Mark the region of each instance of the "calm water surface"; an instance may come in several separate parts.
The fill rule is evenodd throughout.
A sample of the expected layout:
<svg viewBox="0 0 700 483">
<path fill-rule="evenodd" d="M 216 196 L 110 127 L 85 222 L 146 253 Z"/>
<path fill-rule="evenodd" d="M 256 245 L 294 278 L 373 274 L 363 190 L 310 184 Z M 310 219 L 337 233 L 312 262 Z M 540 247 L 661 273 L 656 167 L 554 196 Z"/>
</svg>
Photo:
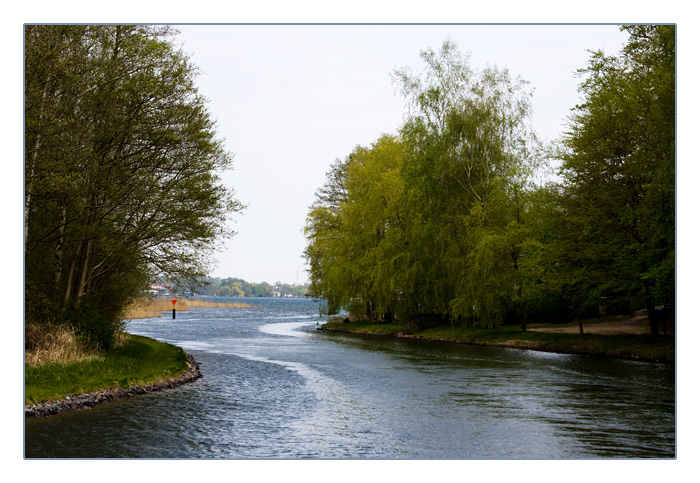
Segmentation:
<svg viewBox="0 0 700 483">
<path fill-rule="evenodd" d="M 46 418 L 25 420 L 25 456 L 31 458 L 189 458 L 514 459 L 675 458 L 675 376 L 673 366 L 516 350 L 462 346 L 328 333 L 315 330 L 319 309 L 314 301 L 293 299 L 255 299 L 258 309 L 205 308 L 179 313 L 176 318 L 130 320 L 127 331 L 182 346 L 200 362 L 204 378 L 182 387 Z"/>
</svg>

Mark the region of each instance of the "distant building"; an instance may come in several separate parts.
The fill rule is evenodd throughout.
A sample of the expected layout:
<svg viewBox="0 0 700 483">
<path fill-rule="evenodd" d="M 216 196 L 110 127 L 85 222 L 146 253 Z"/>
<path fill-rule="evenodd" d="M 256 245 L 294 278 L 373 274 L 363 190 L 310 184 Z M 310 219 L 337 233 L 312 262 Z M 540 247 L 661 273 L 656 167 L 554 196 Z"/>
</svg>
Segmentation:
<svg viewBox="0 0 700 483">
<path fill-rule="evenodd" d="M 166 284 L 160 283 L 152 283 L 149 287 L 149 294 L 153 296 L 167 296 L 172 295 L 172 288 Z"/>
</svg>

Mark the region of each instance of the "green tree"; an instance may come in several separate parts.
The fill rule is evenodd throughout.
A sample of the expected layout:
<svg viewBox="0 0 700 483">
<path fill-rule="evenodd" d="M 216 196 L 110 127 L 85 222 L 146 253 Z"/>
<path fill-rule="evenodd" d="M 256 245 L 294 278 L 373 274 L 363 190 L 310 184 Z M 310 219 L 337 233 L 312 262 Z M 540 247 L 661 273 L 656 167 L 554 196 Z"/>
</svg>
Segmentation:
<svg viewBox="0 0 700 483">
<path fill-rule="evenodd" d="M 509 304 L 516 300 L 526 316 L 520 265 L 528 232 L 526 223 L 531 176 L 538 165 L 539 145 L 529 126 L 531 94 L 523 80 L 512 80 L 507 71 L 491 68 L 475 71 L 454 44 L 446 42 L 440 51 L 426 50 L 420 54 L 427 66 L 423 75 L 415 75 L 407 69 L 396 70 L 393 77 L 408 100 L 410 110 L 399 137 L 384 136 L 369 148 L 357 147 L 345 161 L 334 164 L 307 217 L 306 234 L 309 242 L 305 253 L 310 265 L 312 295 L 326 298 L 330 314 L 342 308 L 374 318 L 386 312 L 399 312 L 408 320 L 449 317 L 455 320 L 473 317 L 476 304 L 481 323 L 495 325 L 504 319 Z"/>
<path fill-rule="evenodd" d="M 342 307 L 354 314 L 376 317 L 380 314 L 391 314 L 399 302 L 392 259 L 400 244 L 403 219 L 401 198 L 403 190 L 400 172 L 404 149 L 395 137 L 383 136 L 369 148 L 357 147 L 344 162 L 337 162 L 328 173 L 326 185 L 317 193 L 317 199 L 308 216 L 305 232 L 309 242 L 305 254 L 311 266 L 311 295 L 327 299 L 330 313 L 335 313 Z"/>
<path fill-rule="evenodd" d="M 343 240 L 349 266 L 346 272 L 346 278 L 354 299 L 361 303 L 366 316 L 375 318 L 383 314 L 391 314 L 401 301 L 397 288 L 393 259 L 402 250 L 405 234 L 403 230 L 403 181 L 401 177 L 403 158 L 403 147 L 395 137 L 383 136 L 368 149 L 356 149 L 353 161 L 348 165 L 346 182 L 348 189 L 347 203 L 343 206 L 342 217 L 344 236 Z"/>
<path fill-rule="evenodd" d="M 229 297 L 234 295 L 234 291 L 232 287 L 227 285 L 222 285 L 217 291 L 217 296 L 225 297 Z"/>
<path fill-rule="evenodd" d="M 623 26 L 631 37 L 619 56 L 607 56 L 602 52 L 594 52 L 586 69 L 580 71 L 586 77 L 580 87 L 585 100 L 574 109 L 569 121 L 569 131 L 564 135 L 561 154 L 564 194 L 561 198 L 561 205 L 573 229 L 564 233 L 561 240 L 569 257 L 577 257 L 587 273 L 586 291 L 593 296 L 621 297 L 630 301 L 641 298 L 648 311 L 652 335 L 658 333 L 655 306 L 660 302 L 671 308 L 675 294 L 675 27 L 670 25 Z"/>
<path fill-rule="evenodd" d="M 270 297 L 274 296 L 274 287 L 265 281 L 264 281 L 258 284 L 251 284 L 252 288 L 253 296 L 258 297 Z"/>
<path fill-rule="evenodd" d="M 336 314 L 351 297 L 347 289 L 348 285 L 344 275 L 345 256 L 342 240 L 341 208 L 347 201 L 346 174 L 353 155 L 352 154 L 344 160 L 336 159 L 331 168 L 326 174 L 326 182 L 316 193 L 314 202 L 309 209 L 304 229 L 307 245 L 304 251 L 304 256 L 310 267 L 310 294 L 314 297 L 323 298 L 326 302 L 325 312 L 329 314 Z"/>
<path fill-rule="evenodd" d="M 237 281 L 232 284 L 233 293 L 232 295 L 236 297 L 243 297 L 245 296 L 245 292 L 243 290 L 243 284 L 239 281 Z"/>
<path fill-rule="evenodd" d="M 215 126 L 195 85 L 196 69 L 172 43 L 173 30 L 167 27 L 133 26 L 29 26 L 25 27 L 25 257 L 27 292 L 27 316 L 38 320 L 65 319 L 107 347 L 117 325 L 121 309 L 157 274 L 174 281 L 193 280 L 206 274 L 213 241 L 232 234 L 226 227 L 226 218 L 243 207 L 221 183 L 216 173 L 231 166 L 231 157 L 216 137 Z M 96 325 L 102 327 L 99 338 L 90 332 Z"/>
<path fill-rule="evenodd" d="M 518 263 L 523 253 L 521 246 L 527 235 L 523 221 L 530 181 L 540 162 L 540 145 L 530 126 L 531 93 L 525 80 L 511 78 L 507 70 L 489 67 L 480 71 L 469 67 L 469 56 L 460 53 L 455 44 L 446 41 L 438 52 L 429 49 L 420 54 L 427 66 L 423 75 L 414 75 L 407 69 L 396 70 L 395 78 L 408 98 L 411 109 L 407 121 L 401 130 L 402 138 L 409 147 L 404 166 L 408 211 L 412 224 L 409 239 L 411 243 L 402 272 L 406 274 L 408 291 L 415 302 L 417 311 L 443 314 L 454 319 L 473 318 L 475 305 L 482 324 L 496 325 L 504 319 L 506 305 L 514 298 L 523 296 Z"/>
</svg>

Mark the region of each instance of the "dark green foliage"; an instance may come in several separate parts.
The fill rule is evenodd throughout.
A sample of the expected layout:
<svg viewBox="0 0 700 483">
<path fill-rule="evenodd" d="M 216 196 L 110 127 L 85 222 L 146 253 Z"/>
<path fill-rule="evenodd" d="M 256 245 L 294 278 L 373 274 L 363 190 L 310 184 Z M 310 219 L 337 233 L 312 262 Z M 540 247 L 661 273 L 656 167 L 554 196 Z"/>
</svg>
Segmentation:
<svg viewBox="0 0 700 483">
<path fill-rule="evenodd" d="M 113 346 L 116 333 L 122 329 L 121 317 L 123 313 L 126 301 L 131 299 L 123 299 L 124 295 L 113 289 L 109 290 L 91 292 L 77 299 L 71 300 L 57 319 L 61 323 L 71 326 L 79 337 L 84 338 L 91 344 L 107 350 Z"/>
<path fill-rule="evenodd" d="M 226 227 L 226 217 L 242 208 L 228 189 L 222 186 L 216 173 L 231 166 L 231 156 L 216 137 L 215 126 L 194 83 L 196 69 L 172 44 L 173 29 L 156 26 L 27 25 L 25 31 L 25 286 L 32 292 L 26 299 L 28 317 L 39 323 L 64 320 L 104 347 L 110 345 L 109 328 L 117 329 L 119 313 L 156 275 L 183 281 L 203 276 L 207 271 L 213 240 L 233 234 Z"/>
<path fill-rule="evenodd" d="M 657 304 L 672 306 L 675 296 L 675 27 L 670 25 L 656 26 L 632 26 L 624 28 L 630 33 L 630 40 L 619 57 L 606 56 L 600 52 L 594 53 L 587 69 L 580 72 L 587 77 L 580 87 L 585 96 L 584 102 L 574 110 L 570 120 L 570 131 L 564 135 L 561 174 L 565 179 L 559 200 L 565 219 L 557 241 L 565 255 L 562 259 L 571 266 L 579 266 L 586 271 L 586 278 L 580 277 L 580 291 L 600 297 L 607 297 L 614 306 L 643 299 L 650 315 Z M 651 332 L 656 333 L 656 320 L 651 316 Z"/>
<path fill-rule="evenodd" d="M 71 326 L 79 337 L 85 338 L 90 342 L 96 344 L 103 349 L 108 350 L 113 346 L 115 331 L 113 314 L 105 307 L 100 306 L 98 298 L 91 295 L 86 295 L 77 300 L 71 300 L 63 311 L 61 322 Z"/>
</svg>

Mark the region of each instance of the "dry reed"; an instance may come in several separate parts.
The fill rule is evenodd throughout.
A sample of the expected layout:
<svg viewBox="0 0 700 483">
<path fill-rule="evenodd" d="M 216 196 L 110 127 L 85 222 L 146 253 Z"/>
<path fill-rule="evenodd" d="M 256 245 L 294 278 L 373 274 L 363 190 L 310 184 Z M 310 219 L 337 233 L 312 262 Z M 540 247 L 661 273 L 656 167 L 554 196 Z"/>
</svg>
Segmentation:
<svg viewBox="0 0 700 483">
<path fill-rule="evenodd" d="M 63 326 L 46 326 L 33 323 L 25 325 L 25 364 L 31 366 L 46 364 L 62 364 L 100 358 L 99 352 L 80 341 L 69 327 Z"/>
<path fill-rule="evenodd" d="M 254 308 L 255 306 L 244 303 L 230 302 L 219 302 L 197 299 L 178 299 L 175 305 L 172 304 L 171 299 L 154 297 L 139 299 L 126 310 L 124 318 L 129 319 L 161 317 L 163 312 L 169 312 L 174 308 L 178 311 L 186 311 L 190 308 L 203 307 L 249 308 Z"/>
<path fill-rule="evenodd" d="M 185 301 L 188 306 L 193 307 L 213 307 L 236 308 L 255 308 L 256 306 L 245 303 L 233 302 L 220 302 L 212 301 L 197 299 L 189 299 Z"/>
</svg>

